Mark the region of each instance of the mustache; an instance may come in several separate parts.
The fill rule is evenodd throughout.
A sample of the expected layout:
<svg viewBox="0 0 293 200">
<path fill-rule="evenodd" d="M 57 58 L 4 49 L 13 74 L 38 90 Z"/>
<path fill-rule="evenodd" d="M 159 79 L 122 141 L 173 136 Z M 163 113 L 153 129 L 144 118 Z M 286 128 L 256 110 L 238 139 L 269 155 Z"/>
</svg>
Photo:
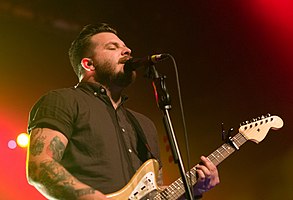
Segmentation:
<svg viewBox="0 0 293 200">
<path fill-rule="evenodd" d="M 126 62 L 127 61 L 132 58 L 134 57 L 130 56 L 125 56 L 121 58 L 120 58 L 118 62 L 120 63 L 118 64 L 125 64 Z"/>
</svg>

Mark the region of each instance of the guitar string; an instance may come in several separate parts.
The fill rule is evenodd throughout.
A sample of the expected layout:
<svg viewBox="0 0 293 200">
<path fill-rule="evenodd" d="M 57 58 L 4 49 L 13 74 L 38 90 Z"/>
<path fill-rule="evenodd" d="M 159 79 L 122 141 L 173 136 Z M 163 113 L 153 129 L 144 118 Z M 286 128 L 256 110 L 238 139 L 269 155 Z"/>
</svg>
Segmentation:
<svg viewBox="0 0 293 200">
<path fill-rule="evenodd" d="M 182 194 L 183 196 L 184 192 L 180 193 L 180 189 L 182 191 L 183 183 L 180 177 L 179 179 L 174 182 L 160 193 L 157 194 L 154 198 L 155 200 L 158 199 L 162 199 L 159 197 L 163 197 L 165 199 L 169 199 L 172 197 L 178 199 Z M 235 152 L 235 148 L 234 148 L 230 145 L 228 143 L 224 143 L 221 147 L 216 150 L 211 154 L 208 157 L 212 163 L 213 162 L 216 166 L 217 165 L 234 152 Z M 244 144 L 247 140 L 246 139 L 242 134 L 238 133 L 232 138 L 234 141 L 238 146 L 239 147 Z M 193 173 L 196 173 L 196 170 L 194 166 L 187 174 L 188 178 L 189 177 L 191 173 L 191 178 L 195 178 L 195 176 Z M 178 184 L 175 187 L 174 184 Z M 194 182 L 194 180 L 191 181 Z M 193 170 L 194 172 L 192 173 Z"/>
</svg>

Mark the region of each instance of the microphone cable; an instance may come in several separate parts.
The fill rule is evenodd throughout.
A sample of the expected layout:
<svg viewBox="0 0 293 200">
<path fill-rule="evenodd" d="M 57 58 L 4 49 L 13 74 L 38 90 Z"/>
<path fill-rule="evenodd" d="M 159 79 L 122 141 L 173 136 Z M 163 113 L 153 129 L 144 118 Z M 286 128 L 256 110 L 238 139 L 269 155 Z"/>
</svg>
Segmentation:
<svg viewBox="0 0 293 200">
<path fill-rule="evenodd" d="M 189 141 L 186 124 L 182 98 L 181 94 L 181 90 L 179 78 L 178 68 L 175 60 L 173 56 L 169 54 L 165 54 L 172 60 L 175 72 L 176 82 L 178 94 L 179 105 L 182 122 L 183 129 L 184 135 L 184 141 L 186 145 L 187 166 L 187 174 L 189 174 L 188 179 L 189 177 L 189 183 L 191 187 L 191 192 L 194 197 L 193 184 L 192 179 L 192 175 L 190 172 L 190 156 Z"/>
</svg>

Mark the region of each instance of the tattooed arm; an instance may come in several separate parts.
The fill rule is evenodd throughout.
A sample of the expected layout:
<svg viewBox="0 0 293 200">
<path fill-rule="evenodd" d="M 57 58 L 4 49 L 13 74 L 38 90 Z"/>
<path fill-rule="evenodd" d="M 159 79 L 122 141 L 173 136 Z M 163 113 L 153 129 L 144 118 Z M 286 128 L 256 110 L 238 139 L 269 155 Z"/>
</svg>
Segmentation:
<svg viewBox="0 0 293 200">
<path fill-rule="evenodd" d="M 78 200 L 103 200 L 107 199 L 105 195 L 87 185 L 80 182 L 74 177 L 61 165 L 59 163 L 63 155 L 66 146 L 68 141 L 66 137 L 61 133 L 57 131 L 51 129 L 45 128 L 37 128 L 31 131 L 30 138 L 30 143 L 28 151 L 27 160 L 27 178 L 29 183 L 37 188 L 45 197 L 49 199 Z"/>
</svg>

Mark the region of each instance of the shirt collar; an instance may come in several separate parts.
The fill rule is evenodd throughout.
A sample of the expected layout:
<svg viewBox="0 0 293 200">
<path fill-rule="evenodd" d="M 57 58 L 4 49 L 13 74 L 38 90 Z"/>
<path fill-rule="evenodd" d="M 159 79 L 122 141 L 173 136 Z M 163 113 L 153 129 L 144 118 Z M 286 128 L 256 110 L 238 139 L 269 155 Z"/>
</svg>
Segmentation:
<svg viewBox="0 0 293 200">
<path fill-rule="evenodd" d="M 107 95 L 105 87 L 98 83 L 86 82 L 80 82 L 73 88 L 81 88 L 93 94 L 94 96 L 102 98 L 102 99 L 109 98 Z M 121 104 L 122 104 L 129 98 L 126 95 L 122 94 L 121 99 Z"/>
</svg>

